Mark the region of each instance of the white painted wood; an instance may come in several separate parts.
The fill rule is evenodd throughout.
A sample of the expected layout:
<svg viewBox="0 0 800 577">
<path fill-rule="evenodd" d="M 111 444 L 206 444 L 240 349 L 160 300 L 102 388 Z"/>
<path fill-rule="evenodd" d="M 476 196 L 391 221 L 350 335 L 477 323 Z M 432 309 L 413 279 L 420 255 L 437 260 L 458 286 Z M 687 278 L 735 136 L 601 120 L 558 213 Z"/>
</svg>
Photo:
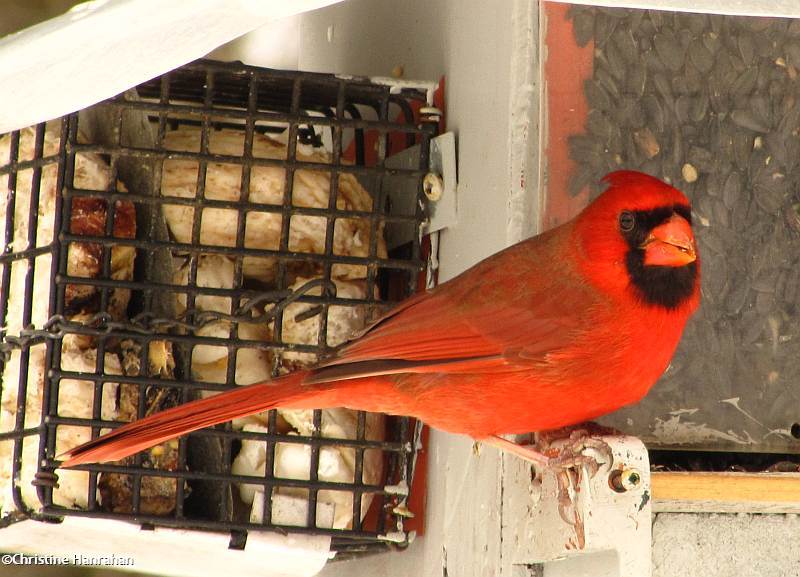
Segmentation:
<svg viewBox="0 0 800 577">
<path fill-rule="evenodd" d="M 200 57 L 217 47 L 270 21 L 330 4 L 340 0 L 296 0 L 292 2 L 276 0 L 110 0 L 97 0 L 79 5 L 65 14 L 0 39 L 0 130 L 0 134 L 64 115 L 89 106 Z"/>
<path fill-rule="evenodd" d="M 399 3 L 388 0 L 354 0 L 301 16 L 300 69 L 373 76 L 389 74 L 394 67 L 403 64 L 407 78 L 436 79 L 446 74 L 447 127 L 457 135 L 458 163 L 458 223 L 440 234 L 440 280 L 447 280 L 483 258 L 532 233 L 536 217 L 531 191 L 537 188 L 536 123 L 527 117 L 536 105 L 532 59 L 536 46 L 528 45 L 536 35 L 536 3 L 531 0 L 486 3 L 479 0 L 409 0 Z M 496 450 L 486 447 L 474 454 L 472 440 L 434 431 L 429 446 L 429 472 L 425 535 L 417 539 L 407 551 L 376 557 L 329 564 L 321 574 L 326 577 L 377 574 L 392 577 L 453 575 L 497 577 L 501 564 L 501 458 Z M 512 105 L 518 114 L 512 124 Z"/>
<path fill-rule="evenodd" d="M 231 535 L 222 533 L 161 528 L 145 531 L 134 524 L 118 521 L 73 517 L 66 517 L 62 523 L 56 524 L 28 520 L 3 528 L 0 534 L 0 542 L 3 551 L 53 555 L 65 559 L 85 565 L 87 558 L 107 558 L 100 565 L 109 568 L 179 577 L 197 577 L 223 575 L 235 575 L 239 577 L 310 577 L 318 573 L 329 557 L 330 538 L 298 535 L 283 536 L 276 533 L 249 533 L 245 551 L 227 549 Z"/>
<path fill-rule="evenodd" d="M 543 164 L 540 160 L 540 151 L 544 150 L 545 125 L 541 97 L 543 82 L 542 51 L 539 32 L 540 12 L 538 2 L 517 1 L 513 3 L 512 51 L 509 90 L 510 94 L 509 114 L 510 118 L 509 166 L 510 170 L 507 241 L 510 246 L 539 232 L 543 199 L 539 193 L 542 188 L 542 172 Z"/>
<path fill-rule="evenodd" d="M 534 0 L 516 0 L 512 2 L 482 2 L 474 0 L 407 0 L 401 3 L 384 0 L 350 0 L 345 3 L 303 15 L 300 26 L 302 40 L 298 65 L 300 69 L 374 76 L 390 74 L 394 66 L 403 65 L 406 78 L 434 79 L 447 75 L 446 103 L 447 127 L 456 133 L 458 142 L 458 225 L 442 233 L 440 249 L 440 279 L 445 280 L 521 237 L 531 235 L 536 215 L 528 211 L 535 204 L 526 198 L 536 187 L 536 125 L 526 119 L 537 91 L 531 90 L 533 79 L 526 66 L 533 67 L 533 47 L 524 45 L 534 36 L 531 19 L 536 13 Z M 512 130 L 512 101 L 517 111 L 517 131 Z M 526 186 L 517 185 L 523 175 Z"/>
</svg>

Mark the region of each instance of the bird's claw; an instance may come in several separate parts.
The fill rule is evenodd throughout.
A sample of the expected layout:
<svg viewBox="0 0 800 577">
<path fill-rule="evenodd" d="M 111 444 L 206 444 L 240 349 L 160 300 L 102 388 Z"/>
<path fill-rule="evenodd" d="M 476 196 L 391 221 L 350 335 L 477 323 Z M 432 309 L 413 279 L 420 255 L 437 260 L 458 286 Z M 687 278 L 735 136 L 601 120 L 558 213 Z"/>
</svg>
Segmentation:
<svg viewBox="0 0 800 577">
<path fill-rule="evenodd" d="M 580 479 L 580 475 L 579 470 L 572 468 L 564 468 L 556 473 L 558 513 L 564 522 L 570 525 L 576 525 L 579 521 L 579 515 L 569 488 L 578 486 Z"/>
<path fill-rule="evenodd" d="M 610 446 L 604 441 L 598 438 L 591 436 L 589 431 L 584 429 L 578 429 L 571 432 L 568 439 L 553 442 L 546 452 L 550 457 L 547 463 L 548 467 L 558 470 L 566 470 L 586 467 L 590 477 L 595 477 L 602 464 L 613 465 L 613 453 Z M 587 455 L 587 451 L 592 452 Z"/>
</svg>

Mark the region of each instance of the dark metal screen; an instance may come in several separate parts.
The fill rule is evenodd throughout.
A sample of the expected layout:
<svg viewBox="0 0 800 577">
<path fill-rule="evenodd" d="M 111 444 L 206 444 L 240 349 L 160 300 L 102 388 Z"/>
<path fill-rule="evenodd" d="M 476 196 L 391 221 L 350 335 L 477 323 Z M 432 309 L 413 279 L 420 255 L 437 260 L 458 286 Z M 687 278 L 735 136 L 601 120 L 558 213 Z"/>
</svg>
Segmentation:
<svg viewBox="0 0 800 577">
<path fill-rule="evenodd" d="M 365 80 L 200 61 L 155 79 L 84 112 L 8 136 L 9 158 L 0 158 L 0 176 L 12 191 L 23 176 L 32 184 L 25 212 L 15 206 L 15 194 L 9 194 L 5 218 L 5 252 L 0 258 L 0 320 L 7 371 L 2 384 L 6 401 L 16 386 L 14 425 L 0 430 L 0 442 L 10 448 L 14 500 L 17 513 L 3 510 L 4 524 L 27 516 L 51 521 L 70 515 L 130 520 L 135 523 L 232 531 L 231 547 L 243 547 L 247 531 L 261 529 L 332 535 L 338 551 L 358 552 L 401 541 L 419 429 L 413 421 L 391 417 L 377 426 L 365 412 L 356 414 L 352 438 L 326 438 L 323 412 L 314 410 L 309 431 L 286 435 L 286 419 L 272 410 L 256 430 L 221 426 L 195 433 L 122 462 L 82 466 L 72 473 L 56 469 L 60 435 L 92 434 L 211 392 L 236 387 L 239 371 L 253 368 L 251 358 L 264 358 L 273 377 L 331 352 L 331 324 L 353 316 L 364 322 L 417 289 L 422 263 L 420 228 L 424 215 L 422 184 L 435 124 L 417 120 L 412 105 L 427 103 L 424 90 L 391 88 Z M 38 196 L 43 166 L 49 166 L 55 183 L 52 239 L 43 239 Z M 285 478 L 276 474 L 276 449 L 308 451 L 307 478 Z M 261 476 L 236 473 L 231 464 L 245 443 L 256 441 L 265 453 Z M 389 186 L 415 181 L 418 199 L 411 214 L 394 214 L 387 195 Z M 31 414 L 30 354 L 39 347 L 43 356 L 41 419 Z M 304 502 L 303 523 L 283 524 L 273 506 L 277 493 Z M 351 466 L 352 478 L 342 482 L 320 480 L 321 464 L 333 451 Z M 320 521 L 326 508 L 319 495 L 341 494 L 351 509 L 349 522 Z M 420 161 L 414 170 L 388 169 L 383 161 L 394 152 L 418 143 Z M 318 333 L 311 343 L 284 339 L 288 327 L 314 321 Z M 254 196 L 258 187 L 277 169 L 281 176 L 278 202 Z M 242 483 L 259 488 L 265 496 L 258 512 L 238 497 Z M 200 378 L 196 359 L 209 352 L 223 353 L 213 362 L 216 379 Z M 35 303 L 42 300 L 39 279 L 49 280 L 47 322 L 36 323 Z M 65 474 L 85 478 L 85 494 L 62 496 Z M 385 250 L 383 228 L 395 227 L 408 242 Z M 24 467 L 32 443 L 41 465 L 31 480 Z M 27 247 L 13 237 L 20 218 L 27 218 Z M 232 173 L 239 185 L 234 198 L 219 191 Z M 33 159 L 18 154 L 26 133 L 33 144 Z M 37 486 L 38 504 L 24 498 L 26 480 Z M 20 306 L 19 334 L 13 334 L 7 317 Z M 212 281 L 227 266 L 233 271 L 228 282 Z M 25 267 L 16 285 L 14 266 Z M 100 186 L 92 182 L 93 171 L 101 173 Z M 178 134 L 190 144 L 175 145 Z M 318 152 L 325 141 L 330 154 Z"/>
</svg>

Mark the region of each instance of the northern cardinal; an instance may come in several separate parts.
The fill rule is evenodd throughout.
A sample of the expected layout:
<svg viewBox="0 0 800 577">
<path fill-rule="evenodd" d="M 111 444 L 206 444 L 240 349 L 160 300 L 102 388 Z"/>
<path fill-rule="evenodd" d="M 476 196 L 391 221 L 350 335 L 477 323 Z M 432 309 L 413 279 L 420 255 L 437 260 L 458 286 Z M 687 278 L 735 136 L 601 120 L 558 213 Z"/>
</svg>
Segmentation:
<svg viewBox="0 0 800 577">
<path fill-rule="evenodd" d="M 511 447 L 515 446 L 497 435 L 554 429 L 591 419 L 641 399 L 667 367 L 687 321 L 699 304 L 700 270 L 692 228 L 690 203 L 681 192 L 645 174 L 623 170 L 604 177 L 609 188 L 570 222 L 499 252 L 435 289 L 408 299 L 375 323 L 364 334 L 313 369 L 296 372 L 273 381 L 246 386 L 176 407 L 134 422 L 67 452 L 63 467 L 122 458 L 188 432 L 277 407 L 300 409 L 339 407 L 412 416 L 436 428 Z"/>
</svg>

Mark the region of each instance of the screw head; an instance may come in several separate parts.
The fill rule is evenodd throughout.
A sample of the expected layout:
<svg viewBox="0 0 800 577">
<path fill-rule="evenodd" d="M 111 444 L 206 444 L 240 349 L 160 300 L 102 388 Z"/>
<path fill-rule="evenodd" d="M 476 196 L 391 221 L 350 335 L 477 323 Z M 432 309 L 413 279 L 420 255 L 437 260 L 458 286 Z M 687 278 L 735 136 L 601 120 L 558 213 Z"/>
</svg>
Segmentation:
<svg viewBox="0 0 800 577">
<path fill-rule="evenodd" d="M 622 493 L 636 489 L 641 484 L 642 480 L 640 472 L 634 468 L 625 468 L 621 470 L 614 470 L 609 475 L 609 485 L 615 492 Z"/>
<path fill-rule="evenodd" d="M 436 202 L 442 197 L 444 186 L 442 178 L 438 174 L 432 173 L 425 174 L 423 181 L 423 190 L 427 198 L 432 202 Z"/>
</svg>

